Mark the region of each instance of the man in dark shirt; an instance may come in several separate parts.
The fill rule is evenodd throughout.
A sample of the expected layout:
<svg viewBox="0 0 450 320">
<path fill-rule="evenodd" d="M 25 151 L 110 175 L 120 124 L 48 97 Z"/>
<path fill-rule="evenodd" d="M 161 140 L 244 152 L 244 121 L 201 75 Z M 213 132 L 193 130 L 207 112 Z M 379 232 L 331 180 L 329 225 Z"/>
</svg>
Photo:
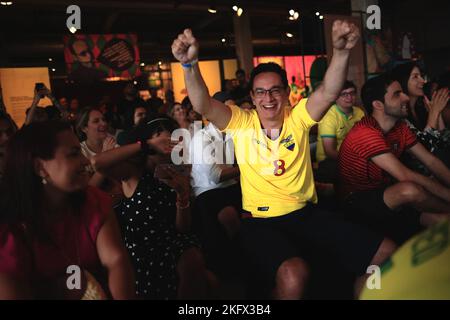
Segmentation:
<svg viewBox="0 0 450 320">
<path fill-rule="evenodd" d="M 428 226 L 449 217 L 450 209 L 450 171 L 444 164 L 421 145 L 403 120 L 407 115 L 409 98 L 402 90 L 400 84 L 385 74 L 367 81 L 362 90 L 362 100 L 369 115 L 356 124 L 349 133 L 341 146 L 338 159 L 339 177 L 339 194 L 347 215 L 350 219 L 380 231 L 398 242 L 403 242 L 423 226 Z M 406 150 L 426 165 L 434 175 L 433 179 L 421 175 L 409 169 L 400 162 L 399 158 Z"/>
</svg>

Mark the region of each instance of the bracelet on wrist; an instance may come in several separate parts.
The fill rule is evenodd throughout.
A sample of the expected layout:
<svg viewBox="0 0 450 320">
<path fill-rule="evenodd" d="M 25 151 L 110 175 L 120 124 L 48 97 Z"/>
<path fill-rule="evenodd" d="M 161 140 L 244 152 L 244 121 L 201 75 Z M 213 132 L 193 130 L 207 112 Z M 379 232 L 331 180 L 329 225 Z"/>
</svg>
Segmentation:
<svg viewBox="0 0 450 320">
<path fill-rule="evenodd" d="M 194 60 L 188 63 L 183 63 L 181 64 L 183 68 L 189 69 L 193 67 L 194 65 L 198 63 L 198 59 L 194 59 Z"/>
</svg>

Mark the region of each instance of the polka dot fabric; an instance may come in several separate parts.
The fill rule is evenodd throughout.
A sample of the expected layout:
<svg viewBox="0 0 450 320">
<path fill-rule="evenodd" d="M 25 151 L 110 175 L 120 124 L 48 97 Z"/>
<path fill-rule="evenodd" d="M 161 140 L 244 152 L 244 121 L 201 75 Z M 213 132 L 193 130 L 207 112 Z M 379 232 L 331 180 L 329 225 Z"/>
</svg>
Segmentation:
<svg viewBox="0 0 450 320">
<path fill-rule="evenodd" d="M 167 300 L 176 298 L 177 290 L 177 262 L 184 251 L 192 247 L 199 247 L 199 243 L 192 235 L 179 233 L 175 228 L 176 208 L 176 192 L 171 188 L 155 179 L 150 173 L 145 173 L 141 178 L 132 197 L 123 199 L 116 211 L 118 213 L 125 244 L 132 260 L 135 269 L 136 281 L 136 293 L 140 299 L 160 299 Z"/>
</svg>

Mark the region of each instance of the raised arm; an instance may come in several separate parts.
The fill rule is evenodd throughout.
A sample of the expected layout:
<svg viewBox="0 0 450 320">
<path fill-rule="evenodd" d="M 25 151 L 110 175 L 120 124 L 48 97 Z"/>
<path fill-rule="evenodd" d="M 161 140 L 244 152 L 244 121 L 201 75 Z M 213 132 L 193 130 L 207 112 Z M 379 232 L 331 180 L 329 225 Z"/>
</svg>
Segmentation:
<svg viewBox="0 0 450 320">
<path fill-rule="evenodd" d="M 331 62 L 326 72 L 323 82 L 319 88 L 313 92 L 307 102 L 306 107 L 309 114 L 313 120 L 320 121 L 325 114 L 337 98 L 342 88 L 347 77 L 348 66 L 350 54 L 350 50 L 355 46 L 359 38 L 359 30 L 354 24 L 344 21 L 336 20 L 333 24 L 332 34 L 333 52 Z"/>
<path fill-rule="evenodd" d="M 173 41 L 172 48 L 172 52 L 175 58 L 181 63 L 183 67 L 185 83 L 189 97 L 195 111 L 201 114 L 215 125 L 222 130 L 227 126 L 231 118 L 231 111 L 228 106 L 210 97 L 207 86 L 204 81 L 199 68 L 198 63 L 199 44 L 193 35 L 191 29 L 187 29 Z"/>
</svg>

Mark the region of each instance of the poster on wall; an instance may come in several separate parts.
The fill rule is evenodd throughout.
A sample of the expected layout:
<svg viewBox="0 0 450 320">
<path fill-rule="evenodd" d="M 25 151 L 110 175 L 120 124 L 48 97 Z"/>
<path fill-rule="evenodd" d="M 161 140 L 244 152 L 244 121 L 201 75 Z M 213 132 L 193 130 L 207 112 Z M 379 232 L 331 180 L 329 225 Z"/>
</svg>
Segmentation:
<svg viewBox="0 0 450 320">
<path fill-rule="evenodd" d="M 96 34 L 90 35 L 77 34 L 64 36 L 64 52 L 67 71 L 70 80 L 83 83 L 87 83 L 99 81 L 106 78 L 116 77 L 128 79 L 133 78 L 140 75 L 140 61 L 139 50 L 137 44 L 137 36 L 134 34 L 108 34 L 100 35 Z"/>
<path fill-rule="evenodd" d="M 3 101 L 8 112 L 20 128 L 25 121 L 26 115 L 26 111 L 31 105 L 33 100 L 35 87 L 36 83 L 43 83 L 47 88 L 51 89 L 50 84 L 48 68 L 46 67 L 37 67 L 33 68 L 0 68 L 0 82 L 2 91 Z M 39 101 L 38 106 L 44 107 L 52 104 L 52 102 L 46 97 Z"/>
</svg>

